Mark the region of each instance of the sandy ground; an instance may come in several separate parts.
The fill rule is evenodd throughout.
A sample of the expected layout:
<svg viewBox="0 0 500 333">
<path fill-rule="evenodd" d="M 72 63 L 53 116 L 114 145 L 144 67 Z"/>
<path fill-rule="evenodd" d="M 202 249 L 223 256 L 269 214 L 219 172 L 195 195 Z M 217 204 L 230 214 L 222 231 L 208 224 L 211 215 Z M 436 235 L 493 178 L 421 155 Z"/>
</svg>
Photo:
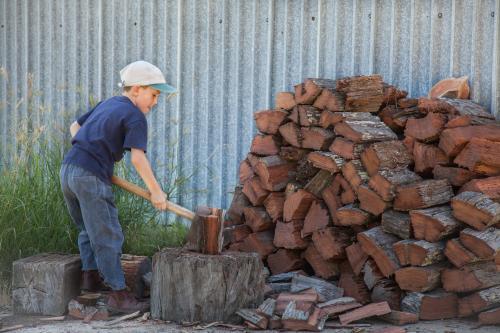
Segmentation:
<svg viewBox="0 0 500 333">
<path fill-rule="evenodd" d="M 3 324 L 3 328 L 16 325 L 22 325 L 25 327 L 10 332 L 35 333 L 82 333 L 86 332 L 119 333 L 140 333 L 144 332 L 159 333 L 182 332 L 180 333 L 195 332 L 219 332 L 246 331 L 242 329 L 234 330 L 227 328 L 214 326 L 210 327 L 205 327 L 201 325 L 190 326 L 186 327 L 181 325 L 148 319 L 144 321 L 139 318 L 123 322 L 110 326 L 105 326 L 110 322 L 102 321 L 94 321 L 90 323 L 84 323 L 80 320 L 65 319 L 64 321 L 52 322 L 46 322 L 40 321 L 41 317 L 33 316 L 14 316 L 8 306 L 3 306 L 0 310 L 0 320 Z M 443 320 L 441 321 L 423 321 L 416 324 L 408 325 L 404 326 L 407 333 L 413 332 L 418 333 L 460 333 L 464 332 L 481 333 L 500 333 L 500 326 L 487 326 L 476 328 L 476 322 L 469 320 Z M 392 326 L 391 325 L 377 320 L 364 321 L 372 326 L 343 329 L 324 329 L 323 332 L 349 333 L 366 333 L 375 332 L 380 329 Z M 276 331 L 260 331 L 263 332 L 278 332 Z"/>
</svg>

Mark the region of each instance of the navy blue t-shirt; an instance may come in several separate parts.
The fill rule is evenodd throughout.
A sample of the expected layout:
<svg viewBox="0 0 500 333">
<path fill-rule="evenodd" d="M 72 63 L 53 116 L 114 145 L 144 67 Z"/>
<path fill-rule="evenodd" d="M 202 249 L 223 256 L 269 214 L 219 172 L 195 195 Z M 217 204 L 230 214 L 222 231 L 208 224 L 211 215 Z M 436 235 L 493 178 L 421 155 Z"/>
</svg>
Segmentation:
<svg viewBox="0 0 500 333">
<path fill-rule="evenodd" d="M 147 122 L 144 115 L 131 101 L 127 96 L 115 96 L 100 103 L 94 108 L 76 120 L 81 127 L 72 140 L 72 147 L 65 157 L 63 163 L 77 165 L 93 173 L 106 183 L 111 183 L 111 178 L 113 174 L 114 163 L 121 160 L 124 154 L 124 150 L 134 148 L 146 151 L 147 145 Z"/>
</svg>

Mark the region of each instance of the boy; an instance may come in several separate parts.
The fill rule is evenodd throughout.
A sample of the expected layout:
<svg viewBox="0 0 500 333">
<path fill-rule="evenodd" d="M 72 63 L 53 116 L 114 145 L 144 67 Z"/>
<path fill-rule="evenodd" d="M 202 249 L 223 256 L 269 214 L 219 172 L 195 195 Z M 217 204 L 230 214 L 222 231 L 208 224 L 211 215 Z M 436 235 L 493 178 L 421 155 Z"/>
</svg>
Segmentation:
<svg viewBox="0 0 500 333">
<path fill-rule="evenodd" d="M 62 189 L 67 206 L 72 219 L 79 229 L 78 245 L 82 262 L 82 291 L 97 291 L 103 288 L 101 276 L 106 287 L 111 289 L 107 305 L 111 311 L 127 313 L 147 309 L 147 304 L 138 302 L 132 294 L 126 291 L 124 276 L 120 260 L 124 237 L 118 218 L 111 186 L 114 163 L 122 159 L 125 150 L 131 150 L 131 162 L 151 193 L 152 204 L 158 209 L 164 210 L 166 206 L 166 197 L 155 177 L 145 153 L 147 144 L 147 124 L 145 116 L 156 105 L 160 92 L 172 93 L 176 90 L 167 84 L 163 75 L 157 67 L 145 61 L 138 61 L 130 64 L 120 71 L 121 83 L 124 89 L 122 96 L 116 96 L 101 102 L 94 108 L 71 124 L 72 148 L 64 158 L 60 173 Z"/>
</svg>

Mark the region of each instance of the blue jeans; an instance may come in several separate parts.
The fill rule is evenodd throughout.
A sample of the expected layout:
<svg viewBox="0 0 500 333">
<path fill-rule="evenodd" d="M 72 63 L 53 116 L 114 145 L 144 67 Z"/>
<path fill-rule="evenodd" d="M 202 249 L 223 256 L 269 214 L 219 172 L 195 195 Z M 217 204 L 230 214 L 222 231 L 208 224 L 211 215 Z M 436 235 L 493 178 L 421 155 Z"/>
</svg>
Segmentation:
<svg viewBox="0 0 500 333">
<path fill-rule="evenodd" d="M 114 203 L 114 197 L 111 185 L 107 184 L 90 172 L 78 166 L 69 164 L 62 164 L 60 172 L 61 185 L 65 201 L 72 219 L 79 229 L 78 243 L 82 264 L 82 271 L 98 270 L 103 278 L 105 284 L 114 290 L 120 290 L 125 288 L 125 280 L 120 260 L 124 238 L 121 226 L 118 219 L 117 209 Z"/>
</svg>

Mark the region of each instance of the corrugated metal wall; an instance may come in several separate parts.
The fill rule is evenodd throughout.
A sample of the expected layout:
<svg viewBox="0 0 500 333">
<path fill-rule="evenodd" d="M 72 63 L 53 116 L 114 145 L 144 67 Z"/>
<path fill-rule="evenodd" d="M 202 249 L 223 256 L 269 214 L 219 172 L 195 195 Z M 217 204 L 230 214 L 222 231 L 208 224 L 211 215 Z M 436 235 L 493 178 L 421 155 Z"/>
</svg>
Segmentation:
<svg viewBox="0 0 500 333">
<path fill-rule="evenodd" d="M 445 77 L 469 75 L 473 99 L 497 114 L 500 103 L 500 73 L 499 30 L 500 0 L 400 0 L 357 0 L 349 1 L 305 0 L 272 1 L 264 0 L 141 0 L 43 0 L 0 0 L 0 141 L 3 148 L 15 141 L 14 131 L 27 116 L 49 129 L 66 129 L 77 113 L 82 113 L 90 102 L 117 94 L 118 71 L 129 62 L 141 59 L 157 64 L 166 74 L 167 80 L 180 89 L 180 95 L 168 101 L 162 100 L 149 118 L 151 131 L 150 155 L 161 178 L 167 176 L 172 166 L 177 172 L 190 177 L 178 201 L 189 208 L 201 203 L 226 208 L 237 180 L 238 163 L 246 154 L 255 131 L 253 111 L 272 107 L 275 93 L 288 90 L 308 76 L 332 78 L 360 74 L 381 73 L 386 81 L 409 91 L 411 96 L 424 95 L 433 84 Z"/>
</svg>

